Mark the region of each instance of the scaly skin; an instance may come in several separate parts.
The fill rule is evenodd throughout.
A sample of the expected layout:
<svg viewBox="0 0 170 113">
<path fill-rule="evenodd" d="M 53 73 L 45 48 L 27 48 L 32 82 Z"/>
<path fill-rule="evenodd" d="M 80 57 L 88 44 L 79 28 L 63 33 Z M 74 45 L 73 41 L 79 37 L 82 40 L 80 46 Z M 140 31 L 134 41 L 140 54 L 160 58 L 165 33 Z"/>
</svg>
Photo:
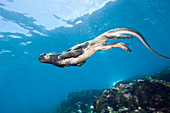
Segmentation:
<svg viewBox="0 0 170 113">
<path fill-rule="evenodd" d="M 62 53 L 57 55 L 53 53 L 47 54 L 43 54 L 43 58 L 40 54 L 39 61 L 44 63 L 48 63 L 61 67 L 76 66 L 80 66 L 84 64 L 87 59 L 93 55 L 96 51 L 100 51 L 118 47 L 129 52 L 131 52 L 131 51 L 127 46 L 129 45 L 121 42 L 120 42 L 109 44 L 104 44 L 109 40 L 110 40 L 122 38 L 123 39 L 128 38 L 134 38 L 130 36 L 127 35 L 131 35 L 135 36 L 140 39 L 145 46 L 150 50 L 155 53 L 163 57 L 170 59 L 170 57 L 168 57 L 158 53 L 151 48 L 144 39 L 142 35 L 138 32 L 132 29 L 128 28 L 118 28 L 106 32 L 100 35 L 94 39 L 75 46 L 70 49 L 70 53 L 71 52 L 75 50 L 80 46 L 86 44 L 84 43 L 88 43 L 87 47 L 83 48 L 83 53 L 80 55 L 76 57 L 72 57 L 63 59 L 60 59 L 60 55 L 61 56 L 68 52 L 66 51 L 65 51 Z M 59 60 L 55 60 L 54 62 L 54 58 L 56 58 Z"/>
</svg>

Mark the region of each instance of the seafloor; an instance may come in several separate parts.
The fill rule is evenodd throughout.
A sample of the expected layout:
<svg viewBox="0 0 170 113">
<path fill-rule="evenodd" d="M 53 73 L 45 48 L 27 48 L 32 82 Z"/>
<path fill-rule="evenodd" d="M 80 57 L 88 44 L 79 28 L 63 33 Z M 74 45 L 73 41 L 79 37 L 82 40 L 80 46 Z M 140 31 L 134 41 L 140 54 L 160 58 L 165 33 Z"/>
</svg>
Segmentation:
<svg viewBox="0 0 170 113">
<path fill-rule="evenodd" d="M 107 88 L 109 89 L 99 90 L 89 90 L 78 92 L 73 92 L 69 94 L 67 99 L 61 103 L 61 105 L 56 109 L 49 113 L 130 113 L 170 113 L 170 67 L 165 67 L 160 73 L 153 75 L 147 76 L 143 76 L 139 78 L 132 78 L 125 81 L 118 81 L 115 87 Z"/>
</svg>

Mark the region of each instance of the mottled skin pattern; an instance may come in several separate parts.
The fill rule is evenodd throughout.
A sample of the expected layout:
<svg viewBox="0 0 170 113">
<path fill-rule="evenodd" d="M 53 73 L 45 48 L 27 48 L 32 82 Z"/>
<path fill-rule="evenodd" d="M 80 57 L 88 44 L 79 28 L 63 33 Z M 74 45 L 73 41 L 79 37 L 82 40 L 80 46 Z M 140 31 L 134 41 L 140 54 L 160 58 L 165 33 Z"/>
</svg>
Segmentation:
<svg viewBox="0 0 170 113">
<path fill-rule="evenodd" d="M 133 37 L 124 34 L 129 34 L 135 36 L 141 40 L 146 47 L 155 53 L 163 57 L 170 59 L 170 57 L 168 57 L 158 53 L 151 48 L 146 42 L 140 33 L 132 29 L 128 28 L 118 28 L 106 32 L 100 35 L 94 39 L 77 45 L 71 48 L 70 49 L 59 54 L 52 53 L 46 54 L 41 54 L 39 58 L 40 62 L 52 64 L 59 67 L 78 66 L 80 66 L 84 64 L 87 59 L 93 55 L 96 51 L 100 51 L 110 49 L 119 47 L 120 48 L 126 51 L 131 52 L 131 51 L 127 46 L 129 45 L 121 42 L 120 42 L 109 44 L 105 44 L 108 40 L 119 39 L 119 38 L 123 39 L 128 38 L 128 39 Z"/>
</svg>

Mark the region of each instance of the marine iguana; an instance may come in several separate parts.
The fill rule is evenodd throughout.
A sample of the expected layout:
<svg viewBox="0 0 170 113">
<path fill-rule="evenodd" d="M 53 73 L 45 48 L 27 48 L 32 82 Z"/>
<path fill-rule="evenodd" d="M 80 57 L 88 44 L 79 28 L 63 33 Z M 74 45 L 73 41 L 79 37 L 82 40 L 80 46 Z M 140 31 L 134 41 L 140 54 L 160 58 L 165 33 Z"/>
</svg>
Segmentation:
<svg viewBox="0 0 170 113">
<path fill-rule="evenodd" d="M 127 46 L 129 45 L 121 42 L 120 42 L 109 44 L 105 44 L 108 40 L 119 39 L 125 39 L 125 38 L 129 39 L 134 37 L 128 35 L 130 35 L 137 36 L 135 37 L 139 38 L 146 47 L 153 52 L 165 58 L 170 59 L 170 57 L 165 56 L 157 52 L 150 47 L 147 43 L 143 37 L 140 33 L 133 29 L 127 28 L 116 28 L 118 29 L 113 29 L 104 33 L 100 35 L 94 39 L 80 44 L 76 45 L 69 49 L 59 54 L 51 53 L 41 54 L 39 57 L 39 61 L 43 63 L 47 63 L 52 64 L 59 67 L 77 66 L 81 66 L 85 63 L 87 59 L 93 55 L 96 51 L 100 51 L 118 47 L 126 51 L 131 52 L 131 51 Z"/>
</svg>

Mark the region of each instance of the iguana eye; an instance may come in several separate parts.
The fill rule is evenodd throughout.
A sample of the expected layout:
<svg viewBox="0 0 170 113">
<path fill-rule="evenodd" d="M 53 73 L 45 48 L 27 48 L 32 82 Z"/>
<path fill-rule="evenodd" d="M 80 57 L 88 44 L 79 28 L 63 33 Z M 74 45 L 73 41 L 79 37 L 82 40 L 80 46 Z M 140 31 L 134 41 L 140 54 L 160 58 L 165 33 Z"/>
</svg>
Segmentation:
<svg viewBox="0 0 170 113">
<path fill-rule="evenodd" d="M 43 57 L 46 59 L 50 59 L 50 55 L 48 54 L 47 54 Z"/>
</svg>

